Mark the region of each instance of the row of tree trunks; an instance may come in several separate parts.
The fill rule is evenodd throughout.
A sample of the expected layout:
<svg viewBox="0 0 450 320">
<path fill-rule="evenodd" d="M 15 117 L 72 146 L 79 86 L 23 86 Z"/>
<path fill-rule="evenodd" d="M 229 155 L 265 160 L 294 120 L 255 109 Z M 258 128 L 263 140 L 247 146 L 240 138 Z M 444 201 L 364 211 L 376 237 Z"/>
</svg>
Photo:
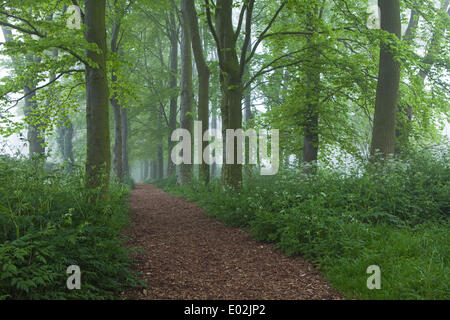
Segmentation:
<svg viewBox="0 0 450 320">
<path fill-rule="evenodd" d="M 149 179 L 152 180 L 159 180 L 163 178 L 161 175 L 164 169 L 164 164 L 159 161 L 159 159 L 155 159 L 157 160 L 146 160 L 140 161 L 140 181 L 145 182 Z"/>
</svg>

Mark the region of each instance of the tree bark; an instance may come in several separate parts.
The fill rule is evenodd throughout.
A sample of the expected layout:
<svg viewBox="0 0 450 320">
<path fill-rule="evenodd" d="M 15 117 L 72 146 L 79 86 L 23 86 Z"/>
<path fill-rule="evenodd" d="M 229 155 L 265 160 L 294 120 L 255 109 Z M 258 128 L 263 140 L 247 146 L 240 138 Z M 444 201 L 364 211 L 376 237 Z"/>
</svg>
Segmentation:
<svg viewBox="0 0 450 320">
<path fill-rule="evenodd" d="M 43 155 L 45 152 L 45 137 L 41 128 L 43 126 L 39 124 L 34 123 L 40 121 L 36 119 L 35 113 L 37 108 L 36 101 L 35 85 L 31 83 L 31 86 L 26 86 L 24 91 L 26 96 L 24 106 L 24 113 L 27 118 L 28 126 L 27 136 L 27 140 L 29 145 L 29 154 L 30 158 L 36 155 Z"/>
<path fill-rule="evenodd" d="M 251 86 L 250 86 L 245 90 L 244 95 L 244 100 L 245 116 L 245 120 L 248 127 L 248 123 L 254 118 L 251 108 L 252 104 L 251 93 Z M 250 78 L 250 70 L 247 64 L 246 63 L 244 75 L 246 78 Z M 251 45 L 251 36 L 250 38 L 249 44 L 247 47 L 247 53 L 250 54 L 252 50 Z M 248 151 L 245 152 L 248 154 Z"/>
<path fill-rule="evenodd" d="M 180 118 L 181 128 L 187 130 L 192 136 L 193 128 L 193 86 L 192 75 L 193 71 L 192 64 L 191 33 L 189 22 L 187 4 L 188 0 L 181 0 L 182 16 L 182 33 L 181 56 L 181 109 Z M 191 183 L 193 175 L 192 154 L 191 155 L 191 164 L 186 164 L 184 163 L 180 165 L 179 183 L 182 185 Z"/>
<path fill-rule="evenodd" d="M 113 158 L 113 168 L 114 172 L 119 180 L 123 182 L 123 161 L 122 150 L 123 152 L 122 144 L 123 140 L 122 135 L 122 126 L 121 111 L 121 107 L 117 99 L 116 93 L 111 99 L 111 103 L 113 111 L 114 119 L 114 135 Z M 113 82 L 117 81 L 117 77 L 112 74 L 111 80 Z"/>
<path fill-rule="evenodd" d="M 129 178 L 130 174 L 128 156 L 128 134 L 129 128 L 128 113 L 126 108 L 122 108 L 121 110 L 122 132 L 122 163 L 123 177 L 125 178 Z"/>
<path fill-rule="evenodd" d="M 147 160 L 145 160 L 144 163 L 144 173 L 142 177 L 142 181 L 144 182 L 149 178 L 151 178 L 152 171 L 151 168 L 151 162 Z"/>
<path fill-rule="evenodd" d="M 374 119 L 371 148 L 371 155 L 374 156 L 379 151 L 382 157 L 386 157 L 395 153 L 396 108 L 397 104 L 400 76 L 400 65 L 394 58 L 394 54 L 388 44 L 383 41 L 380 47 L 380 56 L 378 82 L 376 96 Z M 401 39 L 401 31 L 400 8 L 399 0 L 379 0 L 378 4 L 380 8 L 381 16 L 381 29 L 386 31 L 400 39 Z"/>
<path fill-rule="evenodd" d="M 109 92 L 106 68 L 106 39 L 105 16 L 105 6 L 106 0 L 85 0 L 85 22 L 87 29 L 85 36 L 88 43 L 93 43 L 98 46 L 100 53 L 91 50 L 87 50 L 87 58 L 97 64 L 98 68 L 86 64 L 86 112 L 87 134 L 86 179 L 86 187 L 89 189 L 95 189 L 100 188 L 103 194 L 107 194 L 109 187 L 110 169 L 111 165 L 110 154 L 109 111 Z"/>
<path fill-rule="evenodd" d="M 117 88 L 117 79 L 116 70 L 112 67 L 111 74 L 111 85 L 113 90 L 113 94 L 110 100 L 112 106 L 114 118 L 114 135 L 113 158 L 113 169 L 115 174 L 120 181 L 123 181 L 124 176 L 123 173 L 123 161 L 122 150 L 123 152 L 122 144 L 123 140 L 122 135 L 122 119 L 121 106 L 118 99 Z M 110 46 L 111 52 L 114 54 L 118 52 L 118 37 L 120 29 L 120 24 L 114 21 L 113 25 L 111 41 Z"/>
<path fill-rule="evenodd" d="M 211 164 L 211 179 L 213 179 L 216 177 L 217 173 L 217 166 L 216 162 L 215 162 Z M 217 129 L 217 115 L 213 111 L 211 125 L 211 129 Z M 215 150 L 211 156 L 214 157 L 215 157 Z"/>
<path fill-rule="evenodd" d="M 236 52 L 236 40 L 233 28 L 232 16 L 233 0 L 218 0 L 216 8 L 215 22 L 218 40 L 218 47 L 219 63 L 221 71 L 220 80 L 222 95 L 221 108 L 223 137 L 226 137 L 226 130 L 231 129 L 235 130 L 242 129 L 242 98 L 243 94 L 242 77 L 240 70 L 241 67 Z M 224 161 L 222 169 L 222 181 L 223 185 L 236 189 L 240 188 L 242 184 L 242 164 L 238 163 L 237 158 L 237 138 L 233 140 L 234 149 L 234 158 L 231 164 Z M 224 145 L 224 153 L 227 149 Z"/>
<path fill-rule="evenodd" d="M 174 15 L 171 12 L 170 17 L 170 32 L 169 30 L 170 38 L 170 66 L 171 74 L 169 83 L 169 87 L 172 91 L 177 87 L 178 69 L 178 43 L 179 33 L 177 29 L 176 22 Z M 178 110 L 177 101 L 178 96 L 173 95 L 170 100 L 169 113 L 169 131 L 168 142 L 167 175 L 170 177 L 175 175 L 175 166 L 171 159 L 171 152 L 175 144 L 175 143 L 171 141 L 171 134 L 176 130 L 177 126 L 177 108 Z"/>
<path fill-rule="evenodd" d="M 304 135 L 303 157 L 303 161 L 310 164 L 315 162 L 318 160 L 319 140 L 319 112 L 320 90 L 320 74 L 318 70 L 312 70 L 307 72 L 306 83 L 307 81 L 306 106 L 307 108 L 305 116 Z M 318 54 L 315 52 L 315 58 L 318 58 Z"/>
<path fill-rule="evenodd" d="M 245 125 L 246 129 L 250 129 L 250 123 L 254 116 L 253 115 L 251 107 L 252 105 L 251 90 L 251 86 L 247 86 L 249 87 L 244 91 L 244 101 L 245 121 Z M 250 164 L 250 147 L 249 143 L 245 142 L 245 166 L 244 171 L 247 177 L 251 178 L 253 170 L 252 169 L 253 165 Z M 248 80 L 250 77 L 250 69 L 248 65 L 245 66 L 244 77 Z M 250 54 L 252 50 L 251 49 L 251 36 L 250 38 L 249 44 L 247 47 L 247 53 Z"/>
<path fill-rule="evenodd" d="M 164 168 L 163 147 L 163 137 L 161 134 L 158 138 L 157 155 L 157 179 L 161 181 L 164 177 Z M 164 112 L 164 105 L 161 104 L 161 109 L 159 113 L 158 114 L 158 130 L 160 134 L 162 131 L 162 120 L 163 122 L 162 116 L 162 112 Z"/>
<path fill-rule="evenodd" d="M 204 133 L 209 130 L 209 89 L 210 71 L 204 56 L 197 15 L 195 7 L 194 1 L 186 1 L 186 14 L 190 27 L 192 43 L 192 47 L 196 64 L 199 82 L 198 89 L 198 116 L 202 126 L 202 138 Z M 199 178 L 203 183 L 208 184 L 210 180 L 210 166 L 203 160 L 199 170 Z M 202 140 L 202 154 L 209 143 Z"/>
<path fill-rule="evenodd" d="M 303 161 L 308 164 L 314 164 L 318 161 L 319 141 L 319 119 L 320 97 L 320 64 L 317 63 L 320 58 L 320 52 L 315 43 L 314 44 L 314 32 L 317 32 L 317 26 L 312 22 L 319 18 L 319 7 L 315 5 L 309 15 L 308 31 L 312 31 L 313 35 L 307 36 L 307 41 L 309 54 L 312 58 L 311 64 L 307 65 L 306 78 L 306 111 L 304 115 L 304 134 L 303 157 Z M 305 170 L 306 173 L 313 173 L 316 167 L 307 167 Z"/>
<path fill-rule="evenodd" d="M 73 125 L 71 121 L 67 117 L 67 120 L 59 123 L 57 142 L 59 147 L 60 152 L 64 161 L 68 163 L 70 170 L 74 163 L 73 150 L 73 145 L 72 141 L 73 137 Z"/>
</svg>

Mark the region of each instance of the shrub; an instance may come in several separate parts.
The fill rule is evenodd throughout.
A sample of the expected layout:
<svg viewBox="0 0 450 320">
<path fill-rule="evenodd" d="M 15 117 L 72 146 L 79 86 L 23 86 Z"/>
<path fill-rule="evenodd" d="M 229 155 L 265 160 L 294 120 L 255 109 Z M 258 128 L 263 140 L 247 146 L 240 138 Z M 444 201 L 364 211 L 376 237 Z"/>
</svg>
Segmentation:
<svg viewBox="0 0 450 320">
<path fill-rule="evenodd" d="M 208 209 L 208 213 L 231 225 L 245 228 L 258 240 L 272 243 L 287 255 L 301 255 L 316 263 L 335 287 L 351 298 L 388 299 L 450 299 L 449 282 L 449 224 L 450 174 L 448 152 L 444 152 L 438 157 L 426 152 L 410 154 L 407 160 L 392 160 L 383 167 L 368 163 L 347 173 L 329 169 L 319 169 L 315 175 L 305 175 L 298 169 L 283 170 L 275 177 L 252 177 L 239 192 L 223 191 L 217 181 L 207 186 L 196 183 L 182 187 L 173 185 L 165 186 L 167 190 L 194 201 Z M 366 268 L 374 264 L 380 266 L 382 274 L 382 290 L 368 290 L 366 286 Z"/>
<path fill-rule="evenodd" d="M 82 173 L 75 168 L 70 175 L 61 169 L 49 170 L 39 163 L 1 157 L 0 162 L 0 298 L 17 299 L 112 299 L 125 287 L 137 285 L 136 276 L 129 269 L 130 260 L 127 250 L 121 245 L 124 240 L 119 238 L 120 232 L 129 222 L 128 211 L 126 201 L 129 191 L 126 186 L 113 183 L 111 187 L 111 194 L 109 203 L 89 203 L 85 201 L 85 193 Z M 66 286 L 67 275 L 66 270 L 69 265 L 79 265 L 81 270 L 81 290 L 68 290 Z"/>
</svg>

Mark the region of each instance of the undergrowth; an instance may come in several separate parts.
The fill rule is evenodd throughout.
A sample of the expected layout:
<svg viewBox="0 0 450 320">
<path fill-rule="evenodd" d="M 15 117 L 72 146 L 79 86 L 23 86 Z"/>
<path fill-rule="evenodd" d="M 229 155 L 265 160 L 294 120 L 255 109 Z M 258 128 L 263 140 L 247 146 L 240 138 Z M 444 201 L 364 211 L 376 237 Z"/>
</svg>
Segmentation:
<svg viewBox="0 0 450 320">
<path fill-rule="evenodd" d="M 287 255 L 300 255 L 315 263 L 334 287 L 349 298 L 370 299 L 450 299 L 449 239 L 450 183 L 449 156 L 445 154 L 439 158 L 423 153 L 413 155 L 406 161 L 391 161 L 382 169 L 374 164 L 366 164 L 363 171 L 360 167 L 352 172 L 343 173 L 332 169 L 321 169 L 314 175 L 304 175 L 301 170 L 291 169 L 285 170 L 272 177 L 253 177 L 247 180 L 240 191 L 223 190 L 218 180 L 206 186 L 196 182 L 191 185 L 182 187 L 163 181 L 158 184 L 164 189 L 193 201 L 206 208 L 209 215 L 214 216 L 228 224 L 246 229 L 259 241 L 274 243 L 276 247 Z M 381 290 L 368 290 L 366 281 L 370 275 L 365 272 L 370 265 L 378 265 L 381 270 Z"/>
<path fill-rule="evenodd" d="M 107 203 L 87 203 L 81 171 L 76 169 L 69 175 L 63 168 L 48 170 L 42 164 L 0 156 L 0 299 L 114 299 L 125 287 L 138 285 L 137 276 L 129 269 L 130 261 L 129 252 L 121 244 L 125 241 L 119 237 L 122 230 L 129 222 L 129 210 L 126 204 L 129 191 L 129 187 L 112 182 L 110 198 Z M 70 275 L 65 272 L 70 265 L 78 265 L 81 270 L 81 290 L 67 290 L 66 281 Z"/>
</svg>

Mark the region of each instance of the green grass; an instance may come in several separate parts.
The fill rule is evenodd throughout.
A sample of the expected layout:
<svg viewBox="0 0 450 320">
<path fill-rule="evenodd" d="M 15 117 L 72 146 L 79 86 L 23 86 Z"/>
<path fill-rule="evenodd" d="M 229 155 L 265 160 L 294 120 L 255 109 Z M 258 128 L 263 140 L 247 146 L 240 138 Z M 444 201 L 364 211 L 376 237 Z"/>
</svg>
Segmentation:
<svg viewBox="0 0 450 320">
<path fill-rule="evenodd" d="M 383 170 L 366 163 L 364 174 L 357 170 L 345 174 L 329 169 L 323 169 L 313 176 L 303 175 L 299 170 L 288 169 L 273 177 L 255 177 L 247 181 L 240 192 L 224 191 L 217 181 L 206 187 L 198 183 L 183 187 L 161 181 L 160 186 L 171 192 L 196 202 L 207 209 L 209 215 L 214 216 L 228 224 L 246 229 L 259 241 L 270 242 L 287 255 L 301 255 L 318 265 L 331 284 L 349 298 L 366 299 L 450 299 L 450 272 L 449 265 L 450 241 L 449 237 L 450 175 L 448 153 L 437 157 L 426 154 L 410 155 L 409 161 L 392 161 Z M 366 283 L 369 276 L 366 271 L 370 265 L 378 265 L 381 270 L 381 290 L 368 290 Z"/>
<path fill-rule="evenodd" d="M 42 164 L 33 164 L 26 160 L 19 160 L 1 156 L 0 161 L 0 299 L 114 299 L 125 287 L 137 285 L 136 275 L 129 270 L 130 261 L 129 252 L 121 245 L 123 241 L 119 236 L 122 230 L 129 222 L 129 210 L 127 206 L 128 187 L 112 182 L 110 202 L 91 204 L 85 201 L 86 197 L 82 175 L 75 170 L 71 175 L 63 169 L 46 170 Z M 81 270 L 81 290 L 67 290 L 66 281 L 69 276 L 65 271 L 69 265 L 78 265 Z"/>
</svg>

